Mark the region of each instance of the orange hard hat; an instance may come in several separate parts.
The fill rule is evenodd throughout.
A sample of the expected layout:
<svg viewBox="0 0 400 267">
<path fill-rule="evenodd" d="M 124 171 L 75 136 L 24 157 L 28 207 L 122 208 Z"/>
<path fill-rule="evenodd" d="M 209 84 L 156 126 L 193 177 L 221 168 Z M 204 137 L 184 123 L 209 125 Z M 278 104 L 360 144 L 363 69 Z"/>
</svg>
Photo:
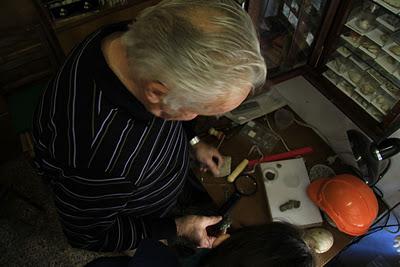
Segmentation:
<svg viewBox="0 0 400 267">
<path fill-rule="evenodd" d="M 354 236 L 358 236 L 366 233 L 378 214 L 378 203 L 375 195 L 372 189 L 360 179 L 354 176 L 347 174 L 339 175 L 332 178 L 320 178 L 313 181 L 307 188 L 307 193 L 311 200 L 331 218 L 341 232 Z"/>
</svg>

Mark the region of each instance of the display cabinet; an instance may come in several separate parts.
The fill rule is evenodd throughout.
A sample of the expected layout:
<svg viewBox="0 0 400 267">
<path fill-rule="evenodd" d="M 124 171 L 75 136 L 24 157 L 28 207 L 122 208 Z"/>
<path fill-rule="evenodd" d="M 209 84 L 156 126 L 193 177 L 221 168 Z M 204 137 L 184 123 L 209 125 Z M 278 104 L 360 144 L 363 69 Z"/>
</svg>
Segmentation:
<svg viewBox="0 0 400 267">
<path fill-rule="evenodd" d="M 324 44 L 324 50 L 316 68 L 312 69 L 307 76 L 318 89 L 325 94 L 357 124 L 368 134 L 375 139 L 379 139 L 390 134 L 399 128 L 400 92 L 400 0 L 373 0 L 356 1 L 343 1 L 338 10 L 337 17 Z"/>
<path fill-rule="evenodd" d="M 249 0 L 247 9 L 253 19 L 260 36 L 261 49 L 267 63 L 269 83 L 276 83 L 298 75 L 303 75 L 332 102 L 337 106 L 365 132 L 376 141 L 391 134 L 400 127 L 400 0 L 395 0 Z"/>
<path fill-rule="evenodd" d="M 323 39 L 331 20 L 332 14 L 335 10 L 336 1 L 318 0 L 251 0 L 248 5 L 248 10 L 254 21 L 260 36 L 260 40 L 262 51 L 268 67 L 268 78 L 271 79 L 282 77 L 282 75 L 288 74 L 309 64 L 312 55 L 318 46 L 318 39 Z"/>
</svg>

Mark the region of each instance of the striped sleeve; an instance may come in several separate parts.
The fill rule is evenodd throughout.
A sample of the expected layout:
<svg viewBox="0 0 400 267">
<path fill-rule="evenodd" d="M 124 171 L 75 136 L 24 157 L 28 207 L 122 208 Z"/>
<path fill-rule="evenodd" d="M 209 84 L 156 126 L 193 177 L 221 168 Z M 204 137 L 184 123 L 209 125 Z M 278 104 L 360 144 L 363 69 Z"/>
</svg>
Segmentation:
<svg viewBox="0 0 400 267">
<path fill-rule="evenodd" d="M 98 60 L 102 58 L 99 44 L 103 38 L 94 33 L 73 50 L 61 69 L 48 85 L 36 109 L 33 131 L 37 166 L 42 173 L 50 178 L 54 194 L 54 200 L 65 235 L 73 246 L 98 251 L 121 251 L 135 248 L 143 238 L 168 239 L 176 236 L 176 227 L 174 219 L 166 217 L 182 189 L 188 168 L 188 142 L 182 125 L 177 122 L 168 122 L 149 114 L 145 116 L 147 111 L 121 84 L 113 73 L 107 73 L 108 67 L 104 65 L 105 74 L 93 71 L 93 65 L 102 66 L 107 63 Z"/>
<path fill-rule="evenodd" d="M 123 178 L 113 178 L 101 179 L 87 175 L 84 177 L 76 175 L 76 170 L 65 168 L 62 170 L 48 162 L 44 161 L 47 173 L 52 173 L 54 178 L 57 171 L 59 179 L 52 179 L 55 202 L 63 228 L 65 234 L 72 246 L 97 251 L 121 251 L 135 248 L 140 240 L 145 238 L 166 239 L 176 235 L 176 228 L 173 219 L 167 218 L 160 219 L 148 217 L 136 217 L 131 214 L 123 212 L 130 195 L 134 189 L 131 184 Z"/>
</svg>

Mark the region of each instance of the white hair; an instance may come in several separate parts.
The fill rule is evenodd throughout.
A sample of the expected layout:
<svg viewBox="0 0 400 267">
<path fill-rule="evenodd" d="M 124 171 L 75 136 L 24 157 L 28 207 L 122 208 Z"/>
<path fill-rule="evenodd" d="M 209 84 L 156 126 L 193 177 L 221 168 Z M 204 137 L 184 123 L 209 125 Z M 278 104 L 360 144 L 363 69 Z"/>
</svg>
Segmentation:
<svg viewBox="0 0 400 267">
<path fill-rule="evenodd" d="M 239 5 L 232 1 L 226 0 L 166 0 L 144 10 L 130 26 L 129 30 L 124 34 L 122 39 L 127 49 L 131 70 L 138 79 L 146 81 L 158 81 L 170 89 L 163 102 L 171 108 L 176 110 L 182 107 L 188 107 L 199 110 L 221 98 L 233 97 L 246 88 L 255 88 L 262 85 L 265 81 L 266 75 L 266 66 L 263 57 L 260 52 L 260 47 L 256 31 L 250 17 Z"/>
</svg>

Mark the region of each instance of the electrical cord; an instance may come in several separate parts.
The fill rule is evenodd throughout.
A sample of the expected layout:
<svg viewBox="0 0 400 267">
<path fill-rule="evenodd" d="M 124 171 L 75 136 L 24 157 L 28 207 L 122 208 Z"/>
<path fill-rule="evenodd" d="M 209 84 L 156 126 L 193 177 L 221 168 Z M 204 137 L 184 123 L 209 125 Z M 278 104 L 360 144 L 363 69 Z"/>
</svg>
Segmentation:
<svg viewBox="0 0 400 267">
<path fill-rule="evenodd" d="M 380 196 L 379 196 L 386 209 L 387 210 L 391 209 L 390 208 L 387 204 L 383 199 L 384 195 L 383 193 L 378 187 L 374 186 L 373 188 L 374 192 L 375 190 L 379 192 L 380 192 Z M 386 221 L 385 221 L 384 225 L 387 225 L 390 219 L 390 213 L 386 213 L 388 214 L 382 215 L 386 217 Z M 373 223 L 372 227 L 374 225 Z"/>
<path fill-rule="evenodd" d="M 385 217 L 387 217 L 385 222 L 384 225 L 378 227 L 382 227 L 382 229 L 386 228 L 390 217 L 390 213 L 396 208 L 400 205 L 400 201 L 394 205 L 386 210 L 386 212 L 376 221 L 372 224 L 370 229 L 374 227 L 371 227 L 375 225 L 379 222 Z M 397 233 L 400 232 L 400 225 L 397 230 L 397 231 L 394 232 L 390 231 L 389 232 L 393 233 Z M 394 215 L 396 219 L 397 223 L 398 224 L 399 224 L 399 220 L 397 216 Z M 389 206 L 383 201 L 382 201 L 387 208 Z"/>
<path fill-rule="evenodd" d="M 299 125 L 305 127 L 312 129 L 325 143 L 329 145 L 329 147 L 333 148 L 333 146 L 332 144 L 324 134 L 314 126 L 306 123 L 302 122 L 295 118 L 293 118 L 294 122 Z M 353 157 L 353 153 L 350 151 L 337 151 L 339 152 L 335 152 L 335 153 L 337 156 L 342 155 L 352 155 Z"/>
<path fill-rule="evenodd" d="M 400 205 L 400 201 L 396 203 L 396 204 L 389 208 L 387 204 L 383 201 L 382 201 L 387 208 L 386 212 L 377 220 L 373 223 L 368 231 L 368 232 L 363 235 L 356 237 L 353 241 L 348 244 L 337 254 L 335 258 L 338 258 L 340 254 L 341 254 L 351 246 L 359 242 L 364 238 L 379 231 L 384 230 L 393 234 L 400 232 L 400 226 L 399 219 L 395 216 L 397 224 L 388 224 L 390 217 L 390 213 L 396 208 Z M 380 222 L 383 218 L 386 218 L 384 225 L 373 227 L 374 226 Z M 397 231 L 392 231 L 387 229 L 385 229 L 389 227 L 398 227 Z M 379 188 L 375 187 L 373 188 L 376 189 L 383 195 L 382 191 Z"/>
<path fill-rule="evenodd" d="M 373 187 L 378 183 L 379 183 L 379 182 L 387 172 L 390 168 L 391 164 L 391 159 L 388 159 L 388 164 L 385 168 L 379 175 L 378 179 L 373 183 L 368 186 Z"/>
<path fill-rule="evenodd" d="M 332 147 L 330 141 L 315 127 L 309 124 L 302 122 L 295 118 L 294 119 L 294 123 L 295 121 L 298 125 L 309 128 L 311 129 L 319 135 L 330 147 Z"/>
<path fill-rule="evenodd" d="M 383 193 L 378 187 L 374 186 L 372 188 L 378 196 L 382 199 L 384 195 Z"/>
<path fill-rule="evenodd" d="M 277 133 L 272 127 L 270 123 L 267 115 L 266 114 L 265 119 L 267 123 L 268 127 L 275 136 L 279 139 L 280 139 L 280 140 L 287 151 L 291 151 L 291 149 L 290 149 L 285 141 L 282 136 Z"/>
<path fill-rule="evenodd" d="M 382 216 L 386 216 L 386 220 L 384 224 L 382 225 L 384 226 L 383 230 L 395 234 L 393 233 L 398 233 L 400 230 L 400 226 L 396 231 L 392 231 L 388 229 L 387 230 L 388 224 L 388 223 L 392 214 L 391 212 L 388 212 L 387 213 Z M 387 203 L 382 200 L 382 202 L 385 206 L 387 210 L 388 211 L 391 209 L 387 204 Z M 396 220 L 397 224 L 399 224 L 400 223 L 398 217 L 394 214 L 393 214 Z M 377 187 L 374 188 L 378 189 L 380 191 Z M 383 192 L 382 195 L 383 197 Z M 375 225 L 374 223 L 373 225 Z"/>
</svg>

